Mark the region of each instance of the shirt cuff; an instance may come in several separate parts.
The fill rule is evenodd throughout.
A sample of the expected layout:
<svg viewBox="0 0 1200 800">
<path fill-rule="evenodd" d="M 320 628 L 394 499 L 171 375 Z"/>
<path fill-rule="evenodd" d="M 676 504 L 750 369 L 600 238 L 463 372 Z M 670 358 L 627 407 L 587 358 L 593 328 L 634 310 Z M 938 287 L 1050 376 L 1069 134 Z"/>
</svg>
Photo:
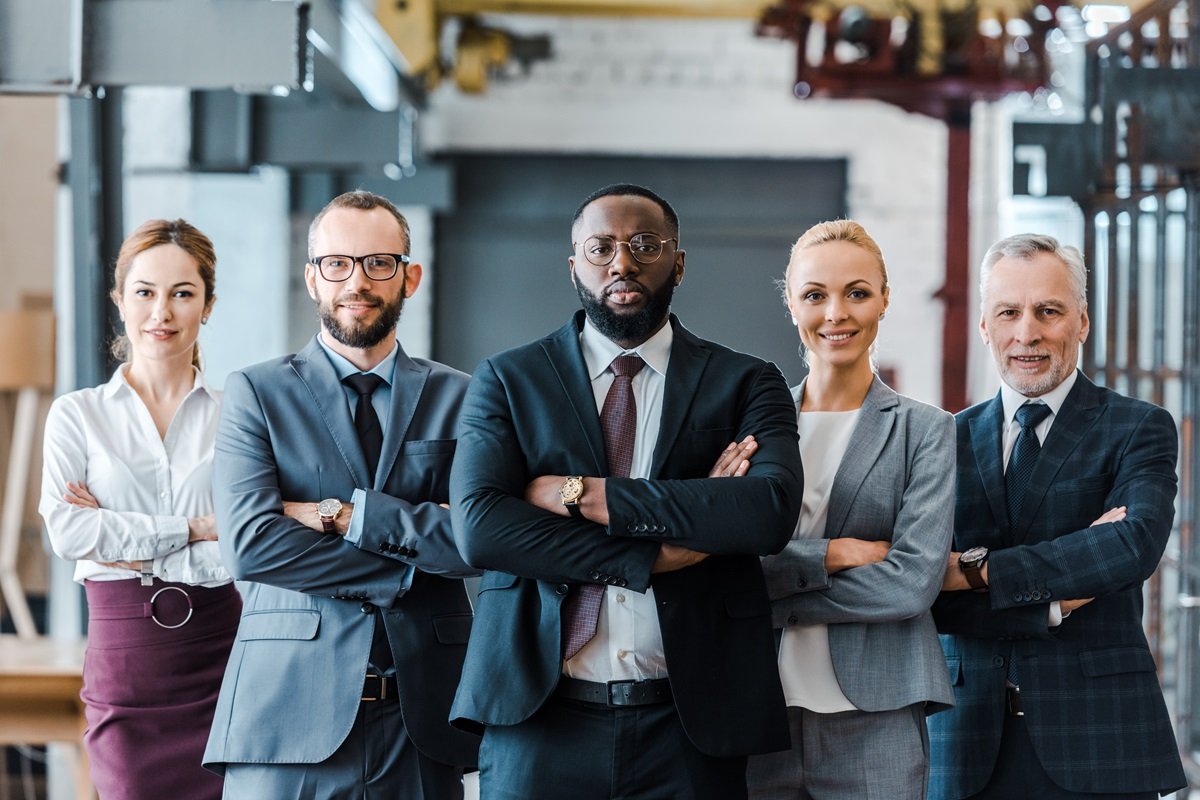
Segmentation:
<svg viewBox="0 0 1200 800">
<path fill-rule="evenodd" d="M 1059 601 L 1053 601 L 1049 604 L 1048 617 L 1048 627 L 1055 628 L 1061 625 L 1063 621 L 1070 614 L 1064 615 L 1061 610 L 1061 605 Z"/>
<path fill-rule="evenodd" d="M 367 494 L 364 490 L 356 488 L 352 494 L 351 501 L 353 508 L 349 526 L 344 538 L 357 547 L 360 546 L 364 523 L 363 521 L 366 515 Z"/>
<path fill-rule="evenodd" d="M 180 551 L 188 545 L 189 531 L 188 518 L 183 516 L 161 516 L 156 518 L 158 537 L 165 547 L 165 553 Z"/>
</svg>

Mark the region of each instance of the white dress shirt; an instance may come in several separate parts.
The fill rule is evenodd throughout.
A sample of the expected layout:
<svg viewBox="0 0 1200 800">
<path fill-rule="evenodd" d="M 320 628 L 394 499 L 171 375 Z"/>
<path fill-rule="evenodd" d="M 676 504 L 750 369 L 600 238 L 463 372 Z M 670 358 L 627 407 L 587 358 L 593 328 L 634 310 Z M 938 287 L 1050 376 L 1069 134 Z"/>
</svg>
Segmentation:
<svg viewBox="0 0 1200 800">
<path fill-rule="evenodd" d="M 803 502 L 793 539 L 817 539 L 825 537 L 828 508 L 833 483 L 859 417 L 860 409 L 850 411 L 828 412 L 823 411 L 799 412 L 797 416 L 804 480 Z M 832 662 L 827 624 L 786 626 L 782 633 L 779 654 L 779 669 L 787 705 L 821 713 L 833 713 L 857 709 L 841 690 Z"/>
<path fill-rule="evenodd" d="M 211 483 L 213 448 L 217 428 L 220 394 L 204 385 L 202 374 L 196 369 L 193 388 L 181 403 L 162 439 L 148 409 L 125 379 L 126 365 L 120 366 L 107 384 L 62 395 L 52 403 L 45 425 L 43 477 L 39 507 L 55 554 L 76 562 L 75 580 L 108 581 L 138 577 L 135 570 L 105 566 L 97 562 L 152 561 L 153 573 L 162 580 L 211 587 L 229 583 L 232 579 L 221 563 L 217 541 L 188 542 L 188 518 L 209 515 L 213 510 Z M 75 506 L 64 500 L 67 481 L 83 482 L 101 506 L 97 509 Z"/>
<path fill-rule="evenodd" d="M 608 585 L 603 597 L 595 636 L 569 661 L 564 662 L 563 673 L 573 678 L 598 682 L 666 677 L 667 669 L 653 589 L 649 587 L 644 594 Z M 589 321 L 585 324 L 579 340 L 594 393 L 598 414 L 615 379 L 609 364 L 620 355 L 638 354 L 647 364 L 631 381 L 638 415 L 630 478 L 648 478 L 659 433 L 666 374 L 674 332 L 669 323 L 634 350 L 624 350 L 595 329 Z"/>
<path fill-rule="evenodd" d="M 1015 418 L 1016 410 L 1028 401 L 1044 403 L 1051 411 L 1034 429 L 1040 444 L 1044 443 L 1057 415 L 1076 380 L 1078 372 L 1073 370 L 1070 375 L 1051 391 L 1036 398 L 1029 398 L 1019 393 L 1005 383 L 1001 383 L 1001 397 L 1005 422 L 1002 442 L 1005 471 L 1021 427 Z M 1051 601 L 1048 613 L 1048 623 L 1050 627 L 1056 627 L 1061 624 L 1066 615 L 1062 615 L 1060 601 Z"/>
</svg>

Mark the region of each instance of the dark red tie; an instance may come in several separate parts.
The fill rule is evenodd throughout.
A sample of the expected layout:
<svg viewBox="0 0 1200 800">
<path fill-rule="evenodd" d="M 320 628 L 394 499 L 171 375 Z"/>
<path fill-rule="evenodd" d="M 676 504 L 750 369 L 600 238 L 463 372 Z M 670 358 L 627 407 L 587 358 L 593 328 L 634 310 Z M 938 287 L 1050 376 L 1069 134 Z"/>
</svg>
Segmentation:
<svg viewBox="0 0 1200 800">
<path fill-rule="evenodd" d="M 605 442 L 609 477 L 628 477 L 631 469 L 637 428 L 637 410 L 632 384 L 633 378 L 646 364 L 639 355 L 618 356 L 609 366 L 615 377 L 600 413 L 600 420 Z M 594 637 L 605 586 L 598 584 L 581 584 L 566 601 L 563 615 L 565 635 L 564 658 L 569 660 Z"/>
</svg>

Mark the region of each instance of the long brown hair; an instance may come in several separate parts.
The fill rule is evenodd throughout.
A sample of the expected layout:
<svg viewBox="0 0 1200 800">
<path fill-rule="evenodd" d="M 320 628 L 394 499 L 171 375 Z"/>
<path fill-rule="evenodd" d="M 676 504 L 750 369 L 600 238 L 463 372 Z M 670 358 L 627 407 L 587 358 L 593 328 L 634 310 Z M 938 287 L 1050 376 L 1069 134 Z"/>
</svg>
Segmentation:
<svg viewBox="0 0 1200 800">
<path fill-rule="evenodd" d="M 153 219 L 143 223 L 123 242 L 119 251 L 114 271 L 114 287 L 111 294 L 112 300 L 119 305 L 124 290 L 129 269 L 134 258 L 144 252 L 160 245 L 173 244 L 179 247 L 196 261 L 204 289 L 205 310 L 209 309 L 215 297 L 215 271 L 216 259 L 215 250 L 210 239 L 194 226 L 182 219 L 172 220 Z M 111 350 L 114 356 L 123 361 L 129 361 L 129 339 L 122 333 L 114 340 Z M 198 342 L 193 349 L 192 364 L 198 368 L 202 367 Z"/>
</svg>

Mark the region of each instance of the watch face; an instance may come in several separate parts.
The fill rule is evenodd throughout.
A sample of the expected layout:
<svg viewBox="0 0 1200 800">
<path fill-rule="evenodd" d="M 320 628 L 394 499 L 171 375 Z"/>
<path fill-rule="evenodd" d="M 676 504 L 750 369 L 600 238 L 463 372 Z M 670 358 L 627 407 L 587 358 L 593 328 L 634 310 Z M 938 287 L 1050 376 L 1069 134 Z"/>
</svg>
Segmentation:
<svg viewBox="0 0 1200 800">
<path fill-rule="evenodd" d="M 977 546 L 962 552 L 959 559 L 960 565 L 977 566 L 983 563 L 987 556 L 989 550 L 985 547 Z"/>
<path fill-rule="evenodd" d="M 319 516 L 324 517 L 335 518 L 342 509 L 342 503 L 336 499 L 326 499 L 319 502 L 317 508 Z"/>
<path fill-rule="evenodd" d="M 577 502 L 582 497 L 584 486 L 581 477 L 571 476 L 565 479 L 560 489 L 560 495 L 564 504 L 572 504 Z"/>
</svg>

